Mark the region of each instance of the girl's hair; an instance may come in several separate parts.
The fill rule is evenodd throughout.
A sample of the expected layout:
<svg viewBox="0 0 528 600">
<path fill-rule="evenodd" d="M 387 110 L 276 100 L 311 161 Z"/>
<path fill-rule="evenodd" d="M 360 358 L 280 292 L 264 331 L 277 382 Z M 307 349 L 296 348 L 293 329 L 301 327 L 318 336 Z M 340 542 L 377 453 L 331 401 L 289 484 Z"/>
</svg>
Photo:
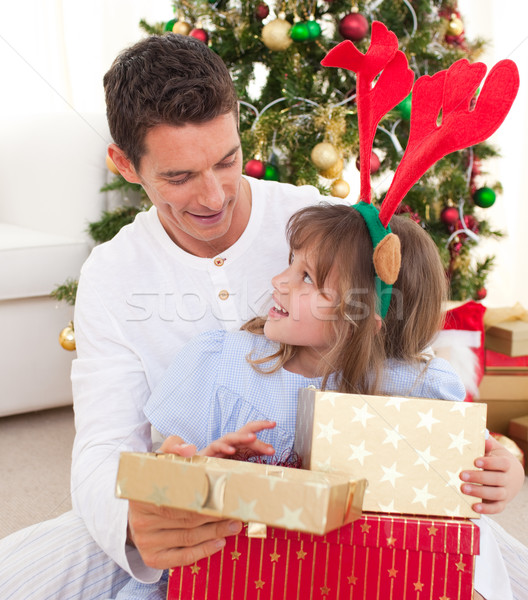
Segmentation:
<svg viewBox="0 0 528 600">
<path fill-rule="evenodd" d="M 448 298 L 448 280 L 437 247 L 432 239 L 421 226 L 408 217 L 394 216 L 390 221 L 391 229 L 400 239 L 402 260 L 400 273 L 393 289 L 393 295 L 384 326 L 385 349 L 387 357 L 406 361 L 423 359 L 423 353 L 443 324 L 445 316 L 445 304 Z"/>
<path fill-rule="evenodd" d="M 290 255 L 300 248 L 312 250 L 315 274 L 315 286 L 324 292 L 324 287 L 332 269 L 336 269 L 339 303 L 336 307 L 337 319 L 332 321 L 337 339 L 330 351 L 322 357 L 323 390 L 331 374 L 336 374 L 338 392 L 373 394 L 379 391 L 382 368 L 386 359 L 420 360 L 422 353 L 442 323 L 442 303 L 446 296 L 446 278 L 436 246 L 422 228 L 407 217 L 394 217 L 391 222 L 392 231 L 400 237 L 402 249 L 402 265 L 398 279 L 393 287 L 393 296 L 387 317 L 381 325 L 376 313 L 377 301 L 371 239 L 362 216 L 352 206 L 322 204 L 300 210 L 289 219 L 287 235 L 290 246 Z M 295 354 L 296 348 L 282 343 L 277 352 L 271 356 L 247 359 L 254 368 L 270 373 L 280 369 Z M 262 335 L 266 318 L 257 317 L 241 328 Z M 273 359 L 277 360 L 271 369 L 265 371 L 259 366 Z"/>
</svg>

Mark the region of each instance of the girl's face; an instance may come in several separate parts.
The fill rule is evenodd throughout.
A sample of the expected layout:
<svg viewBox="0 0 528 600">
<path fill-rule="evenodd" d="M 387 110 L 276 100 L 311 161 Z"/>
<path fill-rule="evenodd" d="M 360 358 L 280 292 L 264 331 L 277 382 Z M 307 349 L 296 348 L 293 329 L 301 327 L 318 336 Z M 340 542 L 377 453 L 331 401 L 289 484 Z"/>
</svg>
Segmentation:
<svg viewBox="0 0 528 600">
<path fill-rule="evenodd" d="M 290 267 L 272 279 L 274 289 L 273 296 L 274 306 L 270 309 L 264 329 L 265 335 L 272 340 L 300 347 L 297 356 L 311 357 L 319 363 L 323 354 L 333 345 L 336 337 L 331 323 L 337 319 L 336 308 L 338 301 L 338 295 L 334 283 L 337 275 L 331 271 L 322 290 L 316 286 L 313 264 L 311 258 L 313 251 L 301 249 L 294 252 Z"/>
</svg>

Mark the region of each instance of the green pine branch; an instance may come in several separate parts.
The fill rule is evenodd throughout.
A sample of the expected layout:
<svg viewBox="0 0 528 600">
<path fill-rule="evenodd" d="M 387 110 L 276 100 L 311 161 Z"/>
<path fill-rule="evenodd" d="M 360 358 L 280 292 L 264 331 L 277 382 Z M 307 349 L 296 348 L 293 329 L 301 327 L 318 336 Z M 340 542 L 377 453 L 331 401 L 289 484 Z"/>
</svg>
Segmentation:
<svg viewBox="0 0 528 600">
<path fill-rule="evenodd" d="M 75 302 L 78 284 L 77 280 L 70 278 L 69 277 L 62 285 L 58 285 L 56 289 L 51 292 L 52 297 L 59 301 L 64 301 L 70 305 L 74 306 Z"/>
</svg>

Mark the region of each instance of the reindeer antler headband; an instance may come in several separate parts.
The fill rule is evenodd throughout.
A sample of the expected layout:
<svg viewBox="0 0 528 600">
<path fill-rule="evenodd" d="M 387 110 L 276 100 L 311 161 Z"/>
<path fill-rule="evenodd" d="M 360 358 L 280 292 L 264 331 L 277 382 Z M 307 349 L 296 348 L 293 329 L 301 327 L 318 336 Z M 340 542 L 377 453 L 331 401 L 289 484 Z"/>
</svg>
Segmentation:
<svg viewBox="0 0 528 600">
<path fill-rule="evenodd" d="M 400 203 L 411 188 L 432 165 L 447 154 L 484 141 L 498 129 L 509 111 L 517 93 L 519 82 L 518 69 L 512 60 L 502 60 L 491 69 L 474 107 L 470 110 L 470 103 L 487 70 L 483 63 L 470 64 L 466 59 L 459 60 L 448 69 L 429 76 L 421 76 L 413 87 L 414 73 L 410 70 L 404 53 L 398 50 L 398 38 L 379 21 L 372 24 L 371 42 L 366 54 L 362 54 L 350 41 L 344 41 L 328 52 L 321 65 L 341 68 L 356 72 L 356 97 L 360 146 L 360 174 L 361 180 L 360 199 L 354 206 L 364 218 L 372 240 L 374 251 L 373 260 L 376 274 L 380 316 L 385 318 L 390 304 L 392 285 L 397 279 L 400 267 L 401 255 L 399 239 L 390 231 L 389 222 Z M 372 146 L 378 123 L 384 115 L 405 98 L 412 89 L 412 106 L 409 139 L 403 156 L 379 211 L 371 202 L 370 164 Z M 372 86 L 374 79 L 379 74 L 377 82 Z"/>
</svg>

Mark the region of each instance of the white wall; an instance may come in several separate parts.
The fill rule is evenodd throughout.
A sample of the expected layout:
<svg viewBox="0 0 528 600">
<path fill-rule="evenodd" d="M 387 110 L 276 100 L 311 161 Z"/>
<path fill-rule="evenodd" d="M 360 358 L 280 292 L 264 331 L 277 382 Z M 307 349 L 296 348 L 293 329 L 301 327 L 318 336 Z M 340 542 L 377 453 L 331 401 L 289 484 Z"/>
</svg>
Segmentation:
<svg viewBox="0 0 528 600">
<path fill-rule="evenodd" d="M 469 39 L 481 37 L 490 42 L 486 51 L 479 59 L 490 68 L 501 59 L 509 58 L 516 62 L 520 73 L 520 89 L 512 109 L 502 126 L 490 141 L 497 146 L 502 156 L 490 165 L 490 181 L 497 179 L 503 184 L 504 192 L 490 209 L 480 209 L 491 222 L 494 227 L 503 231 L 507 236 L 496 242 L 486 240 L 482 252 L 497 255 L 497 265 L 487 283 L 488 295 L 485 301 L 486 306 L 502 306 L 511 305 L 518 301 L 528 308 L 528 269 L 526 265 L 528 254 L 528 55 L 528 40 L 526 0 L 510 0 L 504 3 L 493 0 L 459 0 L 459 7 Z M 485 185 L 485 176 L 480 181 Z"/>
<path fill-rule="evenodd" d="M 145 35 L 137 23 L 143 18 L 152 23 L 165 21 L 173 17 L 171 0 L 91 0 L 87 3 L 76 0 L 27 0 L 16 2 L 6 0 L 0 3 L 0 63 L 2 67 L 2 93 L 0 97 L 0 111 L 11 113 L 41 112 L 73 110 L 80 112 L 100 112 L 104 110 L 102 78 L 118 52 Z"/>
</svg>

